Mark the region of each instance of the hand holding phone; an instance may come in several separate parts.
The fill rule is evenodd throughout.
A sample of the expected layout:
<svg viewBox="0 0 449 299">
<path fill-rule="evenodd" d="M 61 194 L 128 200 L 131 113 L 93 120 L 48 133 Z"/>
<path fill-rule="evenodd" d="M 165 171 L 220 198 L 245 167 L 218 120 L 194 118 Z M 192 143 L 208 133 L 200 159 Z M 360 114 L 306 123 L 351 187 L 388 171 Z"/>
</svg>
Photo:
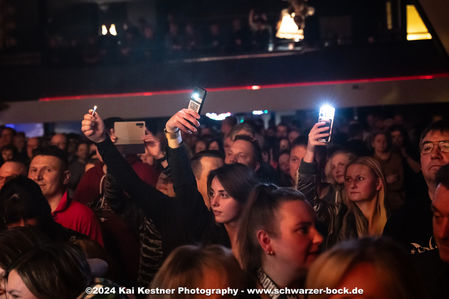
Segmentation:
<svg viewBox="0 0 449 299">
<path fill-rule="evenodd" d="M 200 118 L 199 114 L 192 110 L 184 108 L 179 111 L 172 116 L 167 122 L 165 128 L 167 132 L 176 132 L 178 129 L 185 133 L 192 134 L 193 132 L 197 132 L 197 128 L 201 125 L 198 120 Z"/>
<path fill-rule="evenodd" d="M 326 123 L 325 127 L 329 127 L 329 130 L 324 131 L 321 133 L 327 133 L 330 134 L 326 137 L 320 138 L 318 141 L 326 143 L 330 143 L 331 137 L 333 127 L 335 111 L 335 108 L 329 105 L 324 105 L 320 107 L 318 122 L 321 123 L 323 122 Z"/>
</svg>

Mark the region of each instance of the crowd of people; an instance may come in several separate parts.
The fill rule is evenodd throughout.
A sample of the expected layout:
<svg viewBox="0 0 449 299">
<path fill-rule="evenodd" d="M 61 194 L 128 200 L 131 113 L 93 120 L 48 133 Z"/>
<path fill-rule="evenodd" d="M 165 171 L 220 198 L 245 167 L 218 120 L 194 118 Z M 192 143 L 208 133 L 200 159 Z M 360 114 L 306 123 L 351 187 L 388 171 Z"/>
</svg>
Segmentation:
<svg viewBox="0 0 449 299">
<path fill-rule="evenodd" d="M 120 63 L 136 63 L 156 61 L 160 59 L 176 59 L 198 57 L 209 55 L 229 55 L 243 53 L 249 53 L 266 52 L 274 38 L 273 25 L 269 24 L 266 13 L 261 13 L 251 10 L 247 18 L 237 17 L 230 19 L 204 23 L 189 21 L 180 22 L 171 15 L 168 16 L 166 26 L 150 24 L 144 20 L 140 20 L 139 24 L 133 25 L 127 22 L 120 24 L 103 24 L 105 32 L 98 34 L 94 33 L 82 38 L 61 33 L 53 32 L 48 34 L 46 46 L 46 62 L 52 65 L 82 64 L 89 65 Z M 108 32 L 113 28 L 114 35 Z"/>
<path fill-rule="evenodd" d="M 232 115 L 221 122 L 219 131 L 200 125 L 200 116 L 192 110 L 182 109 L 168 119 L 163 132 L 154 134 L 148 130 L 143 138 L 145 154 L 124 154 L 113 144 L 121 137 L 114 135 L 114 118 L 102 120 L 101 112 L 86 111 L 81 123 L 82 137 L 60 134 L 32 139 L 8 127 L 1 127 L 0 206 L 0 298 L 132 298 L 147 296 L 151 298 L 188 298 L 196 296 L 178 293 L 178 288 L 213 290 L 232 288 L 239 290 L 236 297 L 252 297 L 247 289 L 266 290 L 257 297 L 266 298 L 355 298 L 356 295 L 324 293 L 306 296 L 280 293 L 286 289 L 362 289 L 366 298 L 449 298 L 449 120 L 435 120 L 419 133 L 399 116 L 391 119 L 369 118 L 366 124 L 355 121 L 343 124 L 336 123 L 331 134 L 326 123 L 318 122 L 307 128 L 284 122 L 266 129 L 262 122 L 253 119 L 241 123 Z M 173 292 L 140 295 L 133 291 L 136 286 Z M 118 290 L 113 293 L 86 294 L 87 289 Z M 331 135 L 331 142 L 322 141 Z"/>
</svg>

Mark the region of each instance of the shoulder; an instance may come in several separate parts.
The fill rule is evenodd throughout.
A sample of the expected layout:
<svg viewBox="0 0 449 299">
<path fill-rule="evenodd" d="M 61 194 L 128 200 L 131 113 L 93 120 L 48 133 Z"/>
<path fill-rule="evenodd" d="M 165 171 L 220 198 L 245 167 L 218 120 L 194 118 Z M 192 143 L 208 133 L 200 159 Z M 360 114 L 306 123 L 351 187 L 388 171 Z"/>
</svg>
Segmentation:
<svg viewBox="0 0 449 299">
<path fill-rule="evenodd" d="M 83 204 L 75 200 L 71 200 L 68 208 L 67 211 L 71 213 L 75 213 L 83 217 L 89 216 L 90 217 L 94 217 L 94 213 L 93 212 L 90 208 Z"/>
</svg>

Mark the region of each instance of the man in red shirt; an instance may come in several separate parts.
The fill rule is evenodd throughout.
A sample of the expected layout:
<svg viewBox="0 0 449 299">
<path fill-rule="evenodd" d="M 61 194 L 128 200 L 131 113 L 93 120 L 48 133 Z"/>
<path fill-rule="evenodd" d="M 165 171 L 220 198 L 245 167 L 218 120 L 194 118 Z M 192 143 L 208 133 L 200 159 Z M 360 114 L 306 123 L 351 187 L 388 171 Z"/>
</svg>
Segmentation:
<svg viewBox="0 0 449 299">
<path fill-rule="evenodd" d="M 53 145 L 52 147 L 37 149 L 31 161 L 28 174 L 28 177 L 34 181 L 39 185 L 51 208 L 53 219 L 58 223 L 65 227 L 86 235 L 91 239 L 103 245 L 103 240 L 99 222 L 90 208 L 76 201 L 70 199 L 67 195 L 67 185 L 70 175 L 67 164 L 67 159 L 64 152 Z"/>
</svg>

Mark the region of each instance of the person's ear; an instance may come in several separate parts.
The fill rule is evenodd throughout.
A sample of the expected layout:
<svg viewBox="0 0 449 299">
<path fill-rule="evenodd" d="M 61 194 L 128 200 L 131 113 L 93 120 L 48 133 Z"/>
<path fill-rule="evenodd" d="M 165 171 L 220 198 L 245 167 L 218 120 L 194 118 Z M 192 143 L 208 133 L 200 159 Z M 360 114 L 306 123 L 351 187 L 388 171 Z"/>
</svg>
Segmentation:
<svg viewBox="0 0 449 299">
<path fill-rule="evenodd" d="M 378 191 L 380 191 L 382 189 L 383 185 L 382 180 L 379 178 L 377 178 L 376 189 Z"/>
<path fill-rule="evenodd" d="M 272 239 L 266 231 L 261 229 L 257 231 L 257 239 L 259 244 L 266 255 L 274 255 L 273 245 L 272 243 Z"/>
<path fill-rule="evenodd" d="M 71 175 L 70 171 L 69 170 L 65 170 L 63 174 L 63 185 L 67 185 L 70 179 Z"/>
</svg>

